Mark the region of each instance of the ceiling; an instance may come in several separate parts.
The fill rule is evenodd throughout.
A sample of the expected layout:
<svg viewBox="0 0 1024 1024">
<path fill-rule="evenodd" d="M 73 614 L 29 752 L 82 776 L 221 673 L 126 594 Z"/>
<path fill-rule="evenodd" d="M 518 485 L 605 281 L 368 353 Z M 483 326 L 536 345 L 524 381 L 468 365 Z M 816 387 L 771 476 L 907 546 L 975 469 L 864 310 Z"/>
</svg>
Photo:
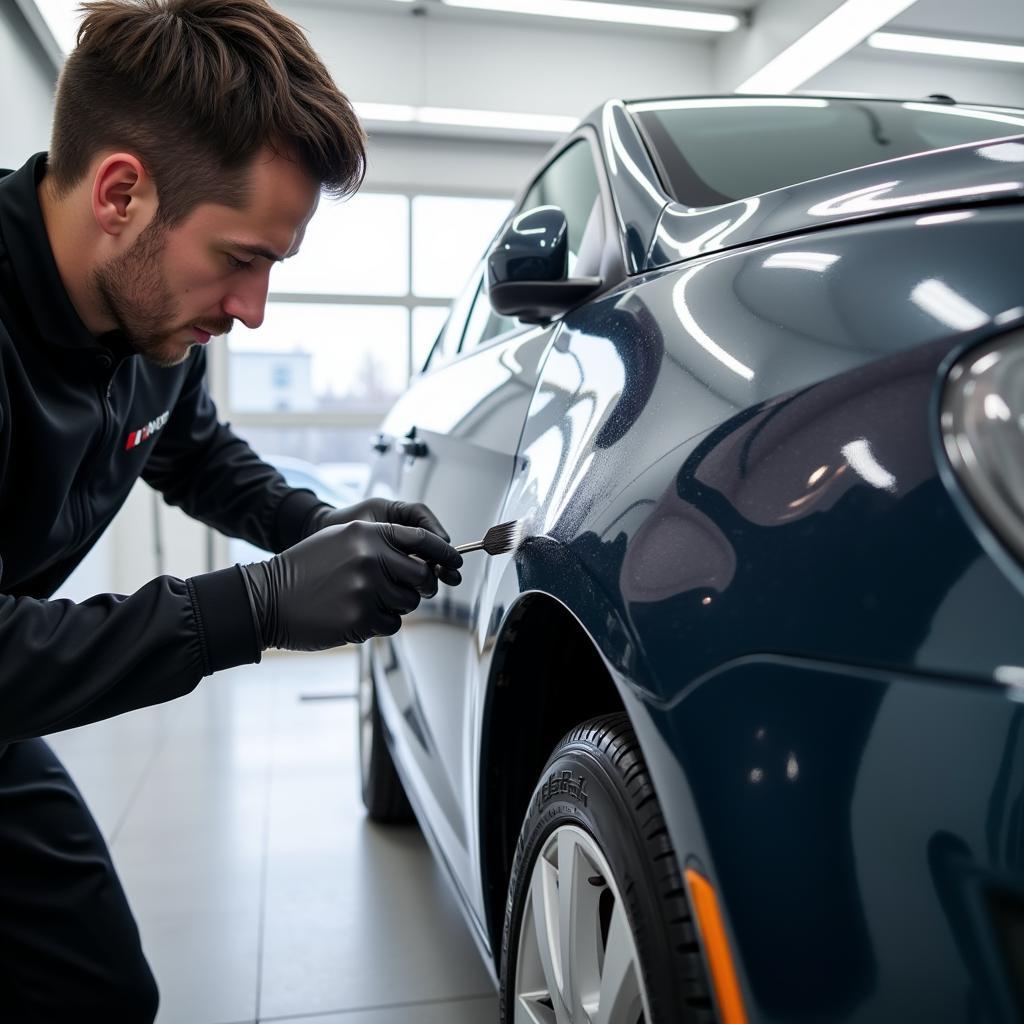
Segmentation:
<svg viewBox="0 0 1024 1024">
<path fill-rule="evenodd" d="M 1024 43 L 1024 2 L 1019 0 L 918 0 L 913 6 L 889 23 L 887 29 L 974 39 L 988 38 L 999 41 Z"/>
</svg>

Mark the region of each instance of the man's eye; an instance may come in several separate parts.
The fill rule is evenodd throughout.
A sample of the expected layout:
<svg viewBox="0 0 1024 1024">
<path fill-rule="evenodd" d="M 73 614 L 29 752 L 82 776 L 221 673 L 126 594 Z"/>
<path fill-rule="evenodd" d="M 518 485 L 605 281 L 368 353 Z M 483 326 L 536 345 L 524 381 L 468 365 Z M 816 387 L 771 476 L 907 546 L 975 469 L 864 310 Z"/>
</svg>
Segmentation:
<svg viewBox="0 0 1024 1024">
<path fill-rule="evenodd" d="M 254 261 L 252 260 L 242 260 L 228 253 L 227 257 L 229 265 L 232 269 L 238 270 L 243 268 L 250 267 Z"/>
</svg>

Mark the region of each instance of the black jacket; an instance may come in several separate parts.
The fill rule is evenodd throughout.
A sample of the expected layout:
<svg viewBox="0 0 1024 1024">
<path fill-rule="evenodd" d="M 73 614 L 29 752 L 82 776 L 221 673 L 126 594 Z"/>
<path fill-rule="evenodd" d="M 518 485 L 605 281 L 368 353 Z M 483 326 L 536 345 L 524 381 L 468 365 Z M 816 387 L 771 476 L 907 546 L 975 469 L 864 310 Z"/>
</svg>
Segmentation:
<svg viewBox="0 0 1024 1024">
<path fill-rule="evenodd" d="M 301 539 L 304 521 L 320 503 L 311 492 L 292 489 L 218 418 L 204 382 L 205 352 L 197 347 L 181 366 L 160 369 L 134 354 L 116 331 L 96 338 L 85 329 L 65 292 L 47 238 L 35 188 L 45 172 L 45 154 L 38 154 L 19 170 L 0 177 L 0 744 L 84 724 L 186 694 L 208 673 L 260 659 L 250 602 L 237 566 L 185 580 L 160 576 L 130 596 L 104 594 L 80 603 L 47 600 L 94 545 L 140 477 L 188 514 L 228 534 L 278 552 Z"/>
</svg>

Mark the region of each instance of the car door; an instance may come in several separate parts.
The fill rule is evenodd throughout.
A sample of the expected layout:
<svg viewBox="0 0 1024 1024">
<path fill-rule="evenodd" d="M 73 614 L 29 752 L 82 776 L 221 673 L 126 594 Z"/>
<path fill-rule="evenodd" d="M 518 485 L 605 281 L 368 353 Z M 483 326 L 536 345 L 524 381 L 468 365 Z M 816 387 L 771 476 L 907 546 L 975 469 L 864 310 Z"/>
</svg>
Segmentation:
<svg viewBox="0 0 1024 1024">
<path fill-rule="evenodd" d="M 495 524 L 516 471 L 516 451 L 541 367 L 558 324 L 530 327 L 497 315 L 488 306 L 481 266 L 457 305 L 426 370 L 387 415 L 378 442 L 381 456 L 370 491 L 428 504 L 457 543 L 478 540 Z M 460 588 L 441 586 L 438 595 L 409 616 L 398 635 L 374 641 L 371 655 L 375 678 L 396 711 L 389 723 L 405 775 L 457 882 L 464 885 L 476 869 L 471 862 L 473 765 L 467 763 L 473 746 L 466 742 L 468 724 L 474 720 L 472 670 L 477 655 L 480 600 L 488 555 L 467 554 Z M 564 208 L 569 222 L 570 274 L 588 233 L 596 230 L 594 212 L 603 202 L 590 142 L 576 138 L 556 156 L 525 195 L 518 210 L 549 204 Z M 458 351 L 452 352 L 455 332 L 460 332 Z"/>
</svg>

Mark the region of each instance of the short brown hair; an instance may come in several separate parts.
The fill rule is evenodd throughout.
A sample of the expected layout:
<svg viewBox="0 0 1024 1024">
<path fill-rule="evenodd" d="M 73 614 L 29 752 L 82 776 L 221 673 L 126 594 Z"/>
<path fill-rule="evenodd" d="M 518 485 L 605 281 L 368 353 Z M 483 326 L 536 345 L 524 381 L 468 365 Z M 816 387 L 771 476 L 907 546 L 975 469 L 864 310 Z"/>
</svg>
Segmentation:
<svg viewBox="0 0 1024 1024">
<path fill-rule="evenodd" d="M 160 222 L 175 225 L 202 201 L 237 206 L 245 203 L 245 170 L 264 146 L 300 162 L 329 194 L 340 197 L 357 191 L 365 172 L 365 136 L 349 100 L 341 93 L 299 27 L 264 0 L 94 0 L 85 4 L 76 47 L 68 57 L 58 85 L 48 171 L 57 194 L 65 193 L 83 179 L 94 156 L 105 149 L 124 149 L 137 155 L 157 185 Z"/>
</svg>

